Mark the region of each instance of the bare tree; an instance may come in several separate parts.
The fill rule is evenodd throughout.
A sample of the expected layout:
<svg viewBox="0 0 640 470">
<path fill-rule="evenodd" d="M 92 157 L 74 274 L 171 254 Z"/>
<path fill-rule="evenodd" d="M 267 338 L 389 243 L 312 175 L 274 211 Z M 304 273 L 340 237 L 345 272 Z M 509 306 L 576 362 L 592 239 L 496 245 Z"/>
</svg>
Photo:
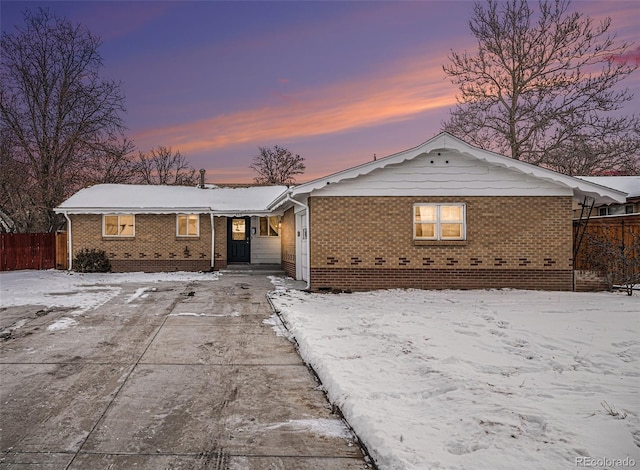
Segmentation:
<svg viewBox="0 0 640 470">
<path fill-rule="evenodd" d="M 196 170 L 190 166 L 185 157 L 178 151 L 174 153 L 170 147 L 159 146 L 156 148 L 151 149 L 149 153 L 139 152 L 137 161 L 135 167 L 136 182 L 143 184 L 168 185 L 195 185 L 197 181 Z"/>
<path fill-rule="evenodd" d="M 629 296 L 633 294 L 633 287 L 640 283 L 640 239 L 637 224 L 634 231 L 632 226 L 625 227 L 624 221 L 618 234 L 614 230 L 594 232 L 587 235 L 588 265 L 602 273 L 610 289 L 617 285 L 622 285 Z"/>
<path fill-rule="evenodd" d="M 295 183 L 294 175 L 303 174 L 306 168 L 304 162 L 304 158 L 299 155 L 295 155 L 285 148 L 275 145 L 273 148 L 259 147 L 259 153 L 254 159 L 250 167 L 259 174 L 254 179 L 256 183 L 262 184 L 289 185 Z"/>
<path fill-rule="evenodd" d="M 6 227 L 3 231 L 18 232 L 28 232 L 32 231 L 32 225 L 36 225 L 40 223 L 37 217 L 32 216 L 36 206 L 30 186 L 21 176 L 25 174 L 25 165 L 11 158 L 10 153 L 3 148 L 0 154 L 0 209 L 4 215 L 5 223 Z"/>
<path fill-rule="evenodd" d="M 11 135 L 3 125 L 0 129 L 0 228 L 0 232 L 14 232 L 19 231 L 18 221 L 16 219 L 15 209 L 21 207 L 20 200 L 23 195 L 19 192 L 15 192 L 19 189 L 18 176 L 21 172 L 12 155 L 13 145 L 11 141 Z"/>
<path fill-rule="evenodd" d="M 125 140 L 119 147 L 116 143 L 112 149 L 95 150 L 86 158 L 85 165 L 86 180 L 88 184 L 123 183 L 131 183 L 135 181 L 136 162 L 131 154 L 132 146 L 129 141 Z"/>
<path fill-rule="evenodd" d="M 0 206 L 0 233 L 11 233 L 15 232 L 15 225 L 13 219 L 6 214 Z"/>
<path fill-rule="evenodd" d="M 124 137 L 124 125 L 121 116 L 124 99 L 119 83 L 103 80 L 98 76 L 102 61 L 98 49 L 101 42 L 84 27 L 53 15 L 46 10 L 41 9 L 34 13 L 25 11 L 25 26 L 12 33 L 3 33 L 0 44 L 0 112 L 2 132 L 8 135 L 5 142 L 9 147 L 3 150 L 1 186 L 5 192 L 3 198 L 24 198 L 16 203 L 12 202 L 12 210 L 22 207 L 21 230 L 52 231 L 56 226 L 56 216 L 51 210 L 81 187 L 101 179 L 106 159 L 113 162 L 107 165 L 112 175 L 117 173 L 114 168 L 127 162 L 126 156 L 133 147 Z M 20 178 L 9 182 L 14 172 L 19 172 Z"/>
<path fill-rule="evenodd" d="M 624 57 L 631 44 L 617 41 L 609 18 L 598 24 L 581 13 L 569 13 L 569 0 L 541 0 L 537 15 L 529 6 L 526 0 L 488 1 L 475 3 L 470 29 L 478 44 L 478 51 L 472 54 L 452 52 L 443 70 L 459 88 L 458 104 L 447 121 L 443 125 L 446 130 L 481 147 L 508 155 L 513 158 L 552 168 L 563 173 L 588 175 L 614 171 L 620 174 L 637 174 L 640 170 L 640 121 L 636 115 L 622 116 L 620 110 L 634 96 L 619 84 L 638 68 Z"/>
</svg>

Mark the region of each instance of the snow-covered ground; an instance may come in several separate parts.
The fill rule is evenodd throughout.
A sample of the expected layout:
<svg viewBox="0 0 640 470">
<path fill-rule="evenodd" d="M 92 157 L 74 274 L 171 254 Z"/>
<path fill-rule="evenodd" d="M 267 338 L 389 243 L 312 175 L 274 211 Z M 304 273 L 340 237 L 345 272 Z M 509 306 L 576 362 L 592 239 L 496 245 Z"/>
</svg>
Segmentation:
<svg viewBox="0 0 640 470">
<path fill-rule="evenodd" d="M 640 467 L 640 297 L 608 293 L 585 294 L 520 291 L 428 291 L 396 290 L 349 294 L 312 294 L 286 289 L 287 281 L 272 277 L 275 288 L 272 299 L 299 344 L 302 355 L 317 371 L 332 401 L 338 405 L 382 469 L 551 469 Z M 74 307 L 74 311 L 50 327 L 57 329 L 70 327 L 74 314 L 88 311 L 120 293 L 123 284 L 216 280 L 216 273 L 111 274 L 81 274 L 58 271 L 19 271 L 0 274 L 0 308 L 15 306 Z M 286 334 L 275 317 L 269 320 L 278 334 Z M 146 295 L 144 287 L 134 291 L 131 300 Z M 305 421 L 286 424 L 292 428 L 308 426 Z"/>
<path fill-rule="evenodd" d="M 312 294 L 286 289 L 282 279 L 273 278 L 276 289 L 271 298 L 298 343 L 303 358 L 315 368 L 333 403 L 337 404 L 382 469 L 548 469 L 640 467 L 640 297 L 609 293 L 567 293 L 503 290 L 477 291 L 439 291 L 395 290 L 348 294 Z"/>
<path fill-rule="evenodd" d="M 179 282 L 217 279 L 218 273 L 179 272 L 157 273 L 78 273 L 65 271 L 47 270 L 40 271 L 34 270 L 23 270 L 8 272 L 0 272 L 0 307 L 5 307 L 27 305 L 41 305 L 48 308 L 55 307 L 72 307 L 76 309 L 73 313 L 81 313 L 96 307 L 104 303 L 122 291 L 122 285 L 126 284 L 166 282 Z M 145 288 L 139 288 L 133 295 L 129 301 L 145 295 Z"/>
</svg>

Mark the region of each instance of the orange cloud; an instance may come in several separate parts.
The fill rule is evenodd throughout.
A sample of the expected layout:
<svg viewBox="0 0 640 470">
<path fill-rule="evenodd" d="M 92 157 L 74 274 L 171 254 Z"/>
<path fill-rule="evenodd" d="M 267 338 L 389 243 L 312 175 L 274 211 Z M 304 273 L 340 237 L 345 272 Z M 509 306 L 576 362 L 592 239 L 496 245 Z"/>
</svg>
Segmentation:
<svg viewBox="0 0 640 470">
<path fill-rule="evenodd" d="M 177 149 L 184 153 L 210 151 L 240 144 L 254 142 L 261 145 L 268 145 L 279 140 L 308 137 L 342 132 L 352 129 L 374 126 L 383 123 L 395 122 L 408 119 L 424 111 L 453 105 L 455 89 L 446 81 L 439 61 L 434 60 L 430 63 L 422 57 L 409 62 L 387 67 L 391 72 L 359 78 L 348 82 L 286 95 L 279 104 L 261 107 L 174 126 L 147 130 L 134 136 L 137 145 L 142 148 L 156 146 L 159 142 Z"/>
</svg>

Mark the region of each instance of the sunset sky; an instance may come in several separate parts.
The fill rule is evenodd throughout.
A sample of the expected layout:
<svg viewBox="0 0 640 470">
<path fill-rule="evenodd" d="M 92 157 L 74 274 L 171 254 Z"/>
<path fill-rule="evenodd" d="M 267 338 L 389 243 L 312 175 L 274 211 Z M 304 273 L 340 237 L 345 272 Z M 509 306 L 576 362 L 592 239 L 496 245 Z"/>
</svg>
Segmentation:
<svg viewBox="0 0 640 470">
<path fill-rule="evenodd" d="M 121 81 L 126 98 L 128 135 L 142 152 L 161 145 L 180 151 L 196 169 L 206 168 L 208 182 L 250 182 L 255 174 L 249 167 L 260 146 L 281 145 L 306 158 L 307 170 L 298 182 L 318 177 L 380 157 L 418 145 L 438 133 L 455 103 L 456 90 L 441 70 L 450 51 L 476 50 L 468 25 L 474 3 L 466 1 L 278 2 L 156 1 L 16 2 L 3 0 L 0 4 L 1 26 L 4 34 L 23 22 L 23 9 L 45 6 L 55 13 L 81 23 L 102 38 L 103 78 Z M 635 62 L 640 56 L 640 1 L 575 1 L 571 8 L 599 20 L 609 15 L 619 39 L 633 42 Z M 627 113 L 640 113 L 640 70 L 624 83 L 636 93 L 635 100 L 626 107 Z"/>
</svg>

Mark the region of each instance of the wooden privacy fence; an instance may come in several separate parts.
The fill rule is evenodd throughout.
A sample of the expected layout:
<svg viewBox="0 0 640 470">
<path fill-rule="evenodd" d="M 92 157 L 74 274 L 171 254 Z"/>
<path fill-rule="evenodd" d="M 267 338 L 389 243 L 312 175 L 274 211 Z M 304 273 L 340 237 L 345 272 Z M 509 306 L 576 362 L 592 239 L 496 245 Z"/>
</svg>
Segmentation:
<svg viewBox="0 0 640 470">
<path fill-rule="evenodd" d="M 576 270 L 609 271 L 611 282 L 618 283 L 625 277 L 637 275 L 640 264 L 640 213 L 631 215 L 591 218 L 588 223 L 574 262 Z M 574 225 L 574 231 L 579 229 Z"/>
<path fill-rule="evenodd" d="M 53 268 L 62 269 L 67 269 L 67 233 L 30 233 L 24 234 L 4 233 L 0 234 L 0 271 L 6 271 L 26 269 L 49 269 Z"/>
</svg>

